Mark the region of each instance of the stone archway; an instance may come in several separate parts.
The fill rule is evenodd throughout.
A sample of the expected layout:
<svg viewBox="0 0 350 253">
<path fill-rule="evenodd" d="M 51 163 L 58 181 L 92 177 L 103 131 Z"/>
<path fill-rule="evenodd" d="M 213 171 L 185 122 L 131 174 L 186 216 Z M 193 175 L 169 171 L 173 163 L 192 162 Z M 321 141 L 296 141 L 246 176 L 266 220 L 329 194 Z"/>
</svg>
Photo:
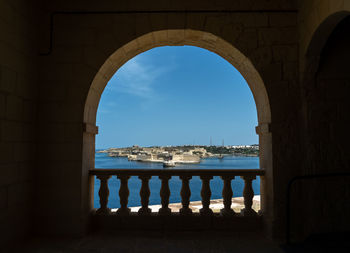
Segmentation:
<svg viewBox="0 0 350 253">
<path fill-rule="evenodd" d="M 327 91 L 322 91 L 320 83 L 320 76 L 325 75 L 321 72 L 325 72 L 325 58 L 324 54 L 327 50 L 334 34 L 341 24 L 350 17 L 350 11 L 346 10 L 342 10 L 334 13 L 332 13 L 324 19 L 315 30 L 306 49 L 304 56 L 301 60 L 301 76 L 302 98 L 302 108 L 304 128 L 305 133 L 304 135 L 306 140 L 308 140 L 305 149 L 308 155 L 305 159 L 304 169 L 309 173 L 314 173 L 318 170 L 314 160 L 310 157 L 314 155 L 315 151 L 314 148 L 310 148 L 312 141 L 310 136 L 308 136 L 312 131 L 311 129 L 310 118 L 314 111 L 320 110 L 320 108 L 313 108 L 313 106 L 319 103 L 325 105 L 326 101 L 317 101 L 316 98 L 321 100 L 322 99 L 317 97 L 325 97 L 325 94 L 320 94 Z M 327 79 L 331 80 L 335 79 L 336 73 L 328 74 Z M 332 93 L 336 93 L 335 87 L 334 87 Z M 337 73 L 337 75 L 343 75 L 343 73 Z M 335 86 L 336 81 L 331 85 Z M 333 63 L 333 67 L 337 64 Z M 341 63 L 337 62 L 336 63 L 341 65 Z M 330 97 L 329 93 L 327 96 Z"/>
<path fill-rule="evenodd" d="M 341 10 L 325 16 L 315 29 L 306 48 L 305 53 L 302 52 L 301 65 L 302 74 L 301 79 L 302 98 L 304 157 L 302 165 L 302 172 L 307 175 L 328 174 L 341 171 L 349 172 L 349 147 L 345 141 L 349 137 L 347 125 L 349 121 L 348 109 L 350 105 L 348 97 L 350 80 L 348 68 L 348 61 L 350 54 L 349 46 L 350 38 L 349 34 L 350 28 L 350 11 Z M 349 185 L 349 178 L 343 177 L 328 177 L 323 180 L 318 180 L 299 182 L 297 187 L 299 192 L 298 204 L 303 203 L 303 212 L 296 212 L 292 215 L 297 218 L 292 229 L 296 240 L 303 240 L 312 234 L 318 234 L 346 230 L 349 225 L 349 209 L 347 204 L 341 200 L 349 198 L 344 193 Z M 336 201 L 333 200 L 333 196 L 337 196 Z"/>
<path fill-rule="evenodd" d="M 273 194 L 272 147 L 272 139 L 270 131 L 271 116 L 270 105 L 264 83 L 258 72 L 249 59 L 233 46 L 224 40 L 210 33 L 206 32 L 187 29 L 178 29 L 174 30 L 164 30 L 149 33 L 131 41 L 115 51 L 104 63 L 96 75 L 92 83 L 85 103 L 84 114 L 84 123 L 85 127 L 83 145 L 83 175 L 87 175 L 89 170 L 94 167 L 95 141 L 95 134 L 97 133 L 96 120 L 97 111 L 101 95 L 109 80 L 120 67 L 129 60 L 139 54 L 153 48 L 161 46 L 175 46 L 188 45 L 200 47 L 216 53 L 225 59 L 235 67 L 246 80 L 252 92 L 256 104 L 258 120 L 258 124 L 256 131 L 259 136 L 260 150 L 260 167 L 266 170 L 265 178 L 261 180 L 262 212 L 264 215 L 265 223 L 271 224 L 271 220 L 273 216 L 272 210 Z M 93 182 L 90 182 L 90 207 L 92 207 L 92 203 Z"/>
<path fill-rule="evenodd" d="M 119 49 L 108 58 L 100 69 L 93 81 L 86 101 L 84 113 L 84 122 L 90 124 L 95 124 L 96 120 L 96 116 L 99 99 L 105 87 L 110 79 L 121 66 L 130 59 L 141 53 L 153 48 L 161 46 L 174 46 L 189 45 L 203 48 L 218 54 L 229 62 L 240 72 L 247 82 L 253 94 L 256 103 L 259 125 L 263 124 L 270 123 L 271 119 L 270 107 L 266 90 L 262 79 L 249 59 L 229 43 L 210 33 L 191 30 L 166 30 L 148 33 L 128 43 Z"/>
<path fill-rule="evenodd" d="M 313 77 L 318 68 L 321 53 L 327 41 L 331 34 L 339 23 L 345 18 L 350 15 L 350 11 L 343 10 L 338 12 L 332 13 L 321 21 L 320 20 L 317 27 L 316 27 L 312 36 L 308 41 L 308 43 L 303 47 L 301 52 L 304 57 L 301 58 L 301 77 L 304 82 Z"/>
</svg>

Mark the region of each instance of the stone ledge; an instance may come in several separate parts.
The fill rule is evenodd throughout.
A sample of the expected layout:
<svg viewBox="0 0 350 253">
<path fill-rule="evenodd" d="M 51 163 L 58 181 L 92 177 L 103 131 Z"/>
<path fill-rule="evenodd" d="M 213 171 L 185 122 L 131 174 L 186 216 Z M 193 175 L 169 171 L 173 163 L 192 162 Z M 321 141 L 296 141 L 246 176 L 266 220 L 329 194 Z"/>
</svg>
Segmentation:
<svg viewBox="0 0 350 253">
<path fill-rule="evenodd" d="M 187 231 L 210 230 L 230 230 L 234 229 L 241 232 L 261 231 L 262 225 L 262 216 L 259 215 L 246 217 L 239 214 L 232 216 L 223 216 L 217 213 L 211 216 L 203 216 L 198 213 L 194 213 L 191 215 L 183 215 L 176 213 L 166 216 L 161 216 L 154 213 L 146 216 L 144 215 L 141 216 L 136 213 L 132 213 L 128 216 L 110 215 L 93 215 L 91 224 L 94 231 L 99 230 L 117 231 L 118 230 L 151 230 L 174 231 Z"/>
</svg>

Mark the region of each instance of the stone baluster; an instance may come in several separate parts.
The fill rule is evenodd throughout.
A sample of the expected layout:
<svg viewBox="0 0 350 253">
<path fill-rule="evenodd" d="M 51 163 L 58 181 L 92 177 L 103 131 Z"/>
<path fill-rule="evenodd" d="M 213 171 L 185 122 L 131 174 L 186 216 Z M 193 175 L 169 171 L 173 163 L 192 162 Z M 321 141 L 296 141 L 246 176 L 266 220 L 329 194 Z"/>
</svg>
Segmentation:
<svg viewBox="0 0 350 253">
<path fill-rule="evenodd" d="M 221 176 L 222 181 L 223 179 L 224 184 L 222 193 L 223 199 L 224 208 L 220 210 L 220 211 L 222 215 L 227 216 L 234 215 L 235 213 L 231 208 L 233 194 L 231 184 L 231 180 L 232 180 L 236 177 L 232 176 Z"/>
<path fill-rule="evenodd" d="M 169 203 L 170 191 L 169 187 L 169 183 L 168 183 L 171 176 L 167 175 L 162 175 L 158 177 L 162 180 L 162 182 L 160 191 L 161 201 L 162 206 L 159 210 L 159 215 L 167 215 L 171 214 L 171 209 L 168 207 Z"/>
<path fill-rule="evenodd" d="M 108 180 L 109 180 L 111 176 L 109 175 L 97 175 L 97 177 L 100 181 L 99 198 L 100 198 L 99 203 L 100 201 L 100 207 L 97 211 L 96 213 L 102 215 L 110 214 L 110 209 L 107 207 L 108 203 L 109 191 L 108 184 Z"/>
<path fill-rule="evenodd" d="M 180 178 L 182 181 L 182 185 L 181 192 L 180 192 L 182 200 L 181 199 L 182 207 L 180 210 L 180 214 L 184 215 L 188 215 L 192 214 L 192 210 L 189 207 L 191 192 L 189 184 L 189 180 L 193 177 L 188 175 L 182 175 L 184 176 L 180 176 Z"/>
<path fill-rule="evenodd" d="M 140 177 L 138 178 L 142 180 L 142 184 L 140 192 L 141 201 L 141 205 L 142 207 L 138 210 L 138 214 L 141 215 L 148 215 L 151 213 L 151 209 L 148 207 L 149 203 L 150 190 L 149 185 L 149 179 L 152 177 L 147 175 L 138 176 Z"/>
<path fill-rule="evenodd" d="M 210 188 L 210 180 L 214 177 L 206 175 L 204 176 L 200 176 L 200 178 L 202 181 L 201 198 L 202 196 L 202 206 L 203 206 L 200 210 L 200 214 L 203 215 L 212 215 L 213 213 L 213 211 L 209 208 L 210 204 L 211 191 Z"/>
<path fill-rule="evenodd" d="M 120 180 L 120 188 L 119 192 L 120 202 L 120 207 L 117 211 L 117 214 L 120 215 L 129 215 L 130 213 L 130 208 L 127 207 L 129 194 L 128 183 L 130 176 L 126 175 L 120 175 L 116 177 Z"/>
<path fill-rule="evenodd" d="M 257 215 L 257 214 L 252 208 L 254 193 L 252 186 L 252 181 L 257 178 L 256 177 L 255 175 L 250 175 L 246 176 L 241 176 L 245 183 L 243 192 L 244 202 L 245 208 L 241 210 L 241 213 L 245 216 L 252 216 Z"/>
</svg>

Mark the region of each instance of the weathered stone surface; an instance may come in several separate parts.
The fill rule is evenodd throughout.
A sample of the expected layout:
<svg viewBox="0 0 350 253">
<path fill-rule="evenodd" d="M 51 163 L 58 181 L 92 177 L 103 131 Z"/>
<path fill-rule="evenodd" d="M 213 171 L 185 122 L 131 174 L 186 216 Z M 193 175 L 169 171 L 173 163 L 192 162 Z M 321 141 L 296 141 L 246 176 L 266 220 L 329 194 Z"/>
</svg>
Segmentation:
<svg viewBox="0 0 350 253">
<path fill-rule="evenodd" d="M 11 93 L 15 90 L 16 86 L 16 82 L 17 76 L 15 71 L 14 70 L 4 66 L 1 66 L 0 69 L 0 76 L 1 80 L 0 85 L 0 90 L 3 92 Z"/>
<path fill-rule="evenodd" d="M 269 14 L 269 25 L 272 27 L 296 27 L 297 23 L 297 15 L 294 13 L 273 13 Z"/>
<path fill-rule="evenodd" d="M 8 203 L 8 198 L 7 187 L 0 187 L 0 212 L 5 209 L 7 209 Z"/>
<path fill-rule="evenodd" d="M 298 61 L 298 49 L 297 45 L 285 46 L 281 45 L 283 46 L 273 46 L 272 48 L 273 56 L 273 60 L 277 62 L 284 61 L 282 62 L 289 61 Z"/>
<path fill-rule="evenodd" d="M 28 5 L 23 1 L 1 1 L 0 6 L 0 29 L 2 33 L 0 44 L 0 125 L 0 221 L 1 225 L 0 238 L 0 244 L 7 240 L 17 238 L 27 233 L 30 221 L 33 217 L 29 216 L 28 208 L 32 206 L 33 186 L 28 176 L 23 177 L 19 174 L 23 164 L 31 175 L 34 172 L 29 162 L 35 159 L 35 137 L 36 131 L 31 131 L 32 127 L 28 126 L 29 121 L 33 123 L 37 120 L 32 111 L 37 109 L 24 99 L 36 99 L 37 95 L 37 80 L 38 74 L 36 66 L 37 62 L 36 56 L 37 46 L 36 36 L 37 26 L 36 17 L 31 14 L 36 9 L 35 5 Z M 31 102 L 35 104 L 36 100 Z"/>
<path fill-rule="evenodd" d="M 263 28 L 259 30 L 259 45 L 269 45 L 267 46 L 276 45 L 292 45 L 297 43 L 297 32 L 295 27 L 291 27 L 293 28 Z"/>
<path fill-rule="evenodd" d="M 258 47 L 258 35 L 256 30 L 252 28 L 248 28 L 250 29 L 244 29 L 242 33 L 241 32 L 235 42 L 235 45 L 240 49 L 245 52 L 247 52 Z"/>
<path fill-rule="evenodd" d="M 298 63 L 296 62 L 285 62 L 283 65 L 282 73 L 283 77 L 282 76 L 283 80 L 297 80 L 298 78 Z"/>
</svg>

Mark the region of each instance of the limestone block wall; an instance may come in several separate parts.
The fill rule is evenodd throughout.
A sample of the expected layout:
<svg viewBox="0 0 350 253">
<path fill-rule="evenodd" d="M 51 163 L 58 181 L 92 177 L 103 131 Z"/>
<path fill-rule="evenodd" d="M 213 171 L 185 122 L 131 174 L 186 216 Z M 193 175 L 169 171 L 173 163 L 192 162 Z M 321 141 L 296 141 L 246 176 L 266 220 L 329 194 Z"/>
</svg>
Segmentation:
<svg viewBox="0 0 350 253">
<path fill-rule="evenodd" d="M 297 172 L 300 159 L 298 131 L 300 122 L 298 111 L 300 97 L 298 89 L 298 56 L 297 15 L 293 10 L 296 6 L 294 1 L 275 0 L 271 1 L 220 1 L 220 3 L 209 1 L 147 2 L 147 6 L 141 1 L 135 1 L 132 5 L 109 1 L 62 1 L 45 1 L 43 10 L 48 14 L 43 15 L 41 22 L 41 41 L 48 41 L 49 30 L 48 13 L 61 10 L 159 10 L 204 9 L 213 10 L 217 9 L 234 10 L 246 9 L 253 12 L 211 13 L 160 13 L 105 15 L 98 14 L 84 15 L 56 15 L 55 19 L 52 54 L 40 58 L 40 98 L 38 114 L 40 146 L 45 148 L 41 151 L 43 159 L 38 172 L 39 189 L 44 193 L 36 204 L 39 210 L 46 210 L 37 214 L 51 232 L 83 231 L 87 221 L 89 201 L 87 182 L 88 178 L 85 164 L 93 164 L 94 142 L 93 131 L 83 131 L 94 126 L 85 126 L 83 121 L 85 102 L 91 85 L 96 75 L 109 56 L 129 42 L 151 32 L 174 29 L 190 29 L 208 32 L 232 44 L 249 59 L 258 71 L 264 81 L 270 102 L 272 123 L 271 127 L 273 138 L 271 154 L 273 161 L 273 173 L 268 184 L 274 187 L 273 206 L 270 223 L 275 227 L 275 235 L 280 235 L 283 230 L 285 207 L 285 186 L 289 178 Z M 120 63 L 131 56 L 143 51 L 135 42 L 125 54 Z M 178 34 L 168 33 L 169 44 L 178 45 Z M 94 93 L 93 102 L 97 104 L 104 87 Z M 82 160 L 83 152 L 89 152 L 88 160 Z M 49 44 L 43 43 L 40 50 L 46 51 Z M 279 9 L 293 11 L 275 13 Z M 92 137 L 87 138 L 83 141 L 85 134 Z M 113 74 L 118 69 L 114 70 L 107 75 Z M 87 151 L 82 147 L 89 147 Z"/>
<path fill-rule="evenodd" d="M 323 1 L 300 1 L 299 21 L 300 87 L 302 108 L 301 145 L 303 156 L 301 166 L 302 174 L 313 174 L 339 172 L 350 172 L 350 149 L 348 145 L 349 135 L 347 128 L 349 120 L 349 103 L 347 97 L 349 93 L 349 73 L 348 69 L 349 49 L 349 39 L 350 25 L 347 17 L 350 15 L 350 1 L 344 0 L 325 0 Z M 303 239 L 313 233 L 324 233 L 345 230 L 350 225 L 349 206 L 349 177 L 334 177 L 325 179 L 305 180 L 297 182 L 293 188 L 293 197 L 292 206 L 296 207 L 293 211 L 292 217 L 293 221 L 292 234 L 296 240 Z"/>
<path fill-rule="evenodd" d="M 31 227 L 34 198 L 34 173 L 36 166 L 36 128 L 37 70 L 36 60 L 37 48 L 37 23 L 35 1 L 22 1 L 2 0 L 0 4 L 0 229 L 0 247 L 10 240 L 25 235 Z"/>
</svg>

